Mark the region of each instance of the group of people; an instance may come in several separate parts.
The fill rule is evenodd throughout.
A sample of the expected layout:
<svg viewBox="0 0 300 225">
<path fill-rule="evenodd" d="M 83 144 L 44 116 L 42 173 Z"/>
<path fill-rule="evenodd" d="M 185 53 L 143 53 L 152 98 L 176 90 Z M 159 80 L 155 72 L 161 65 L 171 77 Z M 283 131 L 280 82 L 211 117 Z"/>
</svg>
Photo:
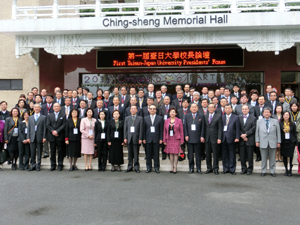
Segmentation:
<svg viewBox="0 0 300 225">
<path fill-rule="evenodd" d="M 189 164 L 189 173 L 194 173 L 196 163 L 196 172 L 202 174 L 201 167 L 201 161 L 206 159 L 207 173 L 219 174 L 219 161 L 222 160 L 223 174 L 230 173 L 236 176 L 236 153 L 240 155 L 241 169 L 241 174 L 251 175 L 253 170 L 253 153 L 257 155 L 256 161 L 261 161 L 261 176 L 265 176 L 267 172 L 267 161 L 269 157 L 269 171 L 271 176 L 275 176 L 276 161 L 283 161 L 286 171 L 284 176 L 292 176 L 292 163 L 295 147 L 299 145 L 300 139 L 300 117 L 298 100 L 291 89 L 287 88 L 278 97 L 271 84 L 267 85 L 266 94 L 261 96 L 256 89 L 252 89 L 249 94 L 235 85 L 232 91 L 224 86 L 214 90 L 203 87 L 200 93 L 188 84 L 175 86 L 176 94 L 170 95 L 165 84 L 154 92 L 154 84 L 149 84 L 146 92 L 142 89 L 129 88 L 129 94 L 126 86 L 113 88 L 113 94 L 106 90 L 98 89 L 95 98 L 87 87 L 79 87 L 75 90 L 62 90 L 58 87 L 54 88 L 55 97 L 44 89 L 39 93 L 37 87 L 33 88 L 27 95 L 21 95 L 16 105 L 8 112 L 6 101 L 0 102 L 0 149 L 7 148 L 10 156 L 8 162 L 13 170 L 40 171 L 42 158 L 47 158 L 50 154 L 51 171 L 57 170 L 62 172 L 64 157 L 69 157 L 70 171 L 77 170 L 76 161 L 83 153 L 85 164 L 85 171 L 92 171 L 92 160 L 96 150 L 98 154 L 98 171 L 106 171 L 107 159 L 111 166 L 111 171 L 121 171 L 121 165 L 124 164 L 123 147 L 127 145 L 128 153 L 128 164 L 126 172 L 135 171 L 140 174 L 139 153 L 141 144 L 145 149 L 147 173 L 151 172 L 152 168 L 159 174 L 160 163 L 159 152 L 162 151 L 162 160 L 170 159 L 170 173 L 177 174 L 178 157 L 187 152 Z"/>
</svg>

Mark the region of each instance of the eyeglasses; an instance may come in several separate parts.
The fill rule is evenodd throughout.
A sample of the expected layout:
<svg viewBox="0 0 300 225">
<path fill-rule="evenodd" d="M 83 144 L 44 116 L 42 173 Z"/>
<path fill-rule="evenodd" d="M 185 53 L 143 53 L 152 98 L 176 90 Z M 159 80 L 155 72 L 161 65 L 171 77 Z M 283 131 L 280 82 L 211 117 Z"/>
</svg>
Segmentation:
<svg viewBox="0 0 300 225">
<path fill-rule="evenodd" d="M 156 110 L 156 108 L 148 108 L 151 110 Z"/>
</svg>

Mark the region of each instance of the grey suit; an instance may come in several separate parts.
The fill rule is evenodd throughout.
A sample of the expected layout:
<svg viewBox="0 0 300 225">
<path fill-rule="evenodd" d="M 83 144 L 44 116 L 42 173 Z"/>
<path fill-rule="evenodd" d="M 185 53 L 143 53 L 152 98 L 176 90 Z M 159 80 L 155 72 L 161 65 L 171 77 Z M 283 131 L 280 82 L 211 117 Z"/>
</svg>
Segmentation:
<svg viewBox="0 0 300 225">
<path fill-rule="evenodd" d="M 274 174 L 275 172 L 276 166 L 275 155 L 278 142 L 279 143 L 281 143 L 281 135 L 280 128 L 279 124 L 277 120 L 272 118 L 269 119 L 269 131 L 267 130 L 266 125 L 265 118 L 257 120 L 257 121 L 255 137 L 255 142 L 259 142 L 259 145 L 262 159 L 261 163 L 261 167 L 262 173 L 266 173 L 267 169 L 267 159 L 269 154 L 269 167 L 270 173 Z"/>
<path fill-rule="evenodd" d="M 242 104 L 238 105 L 237 105 L 235 109 L 235 114 L 239 116 L 243 115 L 242 110 Z M 250 112 L 249 113 L 250 115 L 254 115 L 254 108 L 251 104 L 247 103 L 248 107 L 249 105 Z"/>
<path fill-rule="evenodd" d="M 35 121 L 35 114 L 31 116 L 30 116 L 28 120 L 28 126 L 27 139 L 30 139 L 30 141 L 31 161 L 30 159 L 31 168 L 35 168 L 40 169 L 41 163 L 42 149 L 43 145 L 43 141 L 46 137 L 46 116 L 40 114 L 40 115 L 37 121 Z M 37 151 L 37 164 L 36 161 L 36 149 Z M 36 132 L 35 130 L 35 126 L 37 126 Z"/>
<path fill-rule="evenodd" d="M 124 127 L 124 139 L 127 139 L 128 155 L 129 159 L 128 164 L 128 170 L 132 170 L 133 164 L 133 158 L 134 160 L 134 167 L 136 171 L 139 170 L 139 144 L 139 140 L 143 140 L 143 117 L 139 116 L 136 115 L 134 121 L 133 120 L 132 116 L 128 116 L 125 118 Z M 134 127 L 134 132 L 131 132 L 131 127 Z"/>
</svg>

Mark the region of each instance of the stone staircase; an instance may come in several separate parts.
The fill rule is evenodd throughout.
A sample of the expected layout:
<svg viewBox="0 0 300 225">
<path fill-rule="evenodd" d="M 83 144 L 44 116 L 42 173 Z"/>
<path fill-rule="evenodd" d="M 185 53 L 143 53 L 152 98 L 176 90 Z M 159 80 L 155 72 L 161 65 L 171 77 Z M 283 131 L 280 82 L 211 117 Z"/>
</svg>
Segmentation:
<svg viewBox="0 0 300 225">
<path fill-rule="evenodd" d="M 139 155 L 140 169 L 141 173 L 146 171 L 146 167 L 145 152 L 143 147 L 141 145 Z M 184 172 L 188 173 L 189 169 L 188 158 L 178 163 L 177 171 Z M 160 155 L 160 171 L 170 171 L 170 164 L 169 159 L 162 160 L 161 152 Z M 123 151 L 124 153 L 124 163 L 121 167 L 122 171 L 125 171 L 127 168 L 128 159 L 128 154 L 127 147 L 124 147 Z M 284 174 L 285 170 L 283 162 L 276 162 L 276 174 Z M 50 169 L 50 158 L 45 158 L 47 159 L 42 159 L 42 163 L 41 170 L 46 170 Z M 79 158 L 76 165 L 81 170 L 85 169 L 84 157 Z M 261 173 L 261 163 L 254 161 L 254 168 L 253 173 Z M 298 170 L 297 156 L 295 154 L 293 162 L 293 174 L 297 174 Z M 98 168 L 98 160 L 96 157 L 92 162 L 92 167 L 95 172 Z M 64 160 L 64 170 L 68 172 L 69 166 L 69 161 L 66 157 Z M 206 159 L 201 162 L 201 169 L 203 173 L 207 170 L 206 165 Z M 236 168 L 236 174 L 240 173 L 241 169 L 241 165 L 240 161 L 237 161 Z M 2 164 L 2 168 L 6 170 L 12 167 L 6 163 Z M 219 172 L 222 172 L 222 161 L 219 161 L 219 168 L 220 166 Z M 108 162 L 106 169 L 107 171 L 111 171 L 111 166 Z M 238 154 L 235 158 L 239 158 Z M 253 157 L 256 159 L 256 156 Z M 154 169 L 151 170 L 154 171 Z M 196 172 L 196 167 L 195 170 Z"/>
</svg>

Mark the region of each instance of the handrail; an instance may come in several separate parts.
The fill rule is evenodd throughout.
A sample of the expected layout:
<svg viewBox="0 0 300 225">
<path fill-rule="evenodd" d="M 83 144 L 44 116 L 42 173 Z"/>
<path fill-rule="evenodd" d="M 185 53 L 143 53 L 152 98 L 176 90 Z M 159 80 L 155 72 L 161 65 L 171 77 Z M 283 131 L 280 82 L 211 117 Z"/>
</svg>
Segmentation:
<svg viewBox="0 0 300 225">
<path fill-rule="evenodd" d="M 102 4 L 100 0 L 96 0 L 96 4 L 70 5 L 59 5 L 57 0 L 53 0 L 53 5 L 43 6 L 17 6 L 17 0 L 13 0 L 12 11 L 12 19 L 16 19 L 31 18 L 35 19 L 44 18 L 77 17 L 91 16 L 98 17 L 112 16 L 135 15 L 144 16 L 155 15 L 182 14 L 186 15 L 204 13 L 216 13 L 220 12 L 235 13 L 267 12 L 273 11 L 277 12 L 300 11 L 300 0 L 194 0 L 188 0 L 168 2 L 145 2 L 141 0 L 137 3 L 122 3 Z"/>
</svg>

